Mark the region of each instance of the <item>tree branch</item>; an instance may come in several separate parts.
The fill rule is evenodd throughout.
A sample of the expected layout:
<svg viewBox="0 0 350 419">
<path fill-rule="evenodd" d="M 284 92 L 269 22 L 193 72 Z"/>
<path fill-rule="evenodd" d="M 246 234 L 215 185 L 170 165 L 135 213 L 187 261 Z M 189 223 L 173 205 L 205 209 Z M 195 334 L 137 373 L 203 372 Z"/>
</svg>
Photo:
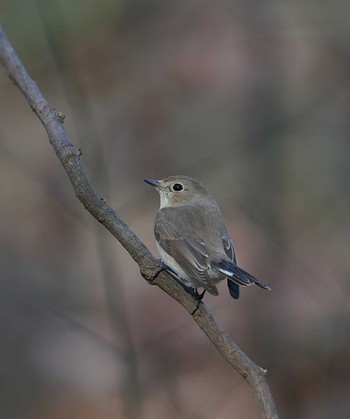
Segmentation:
<svg viewBox="0 0 350 419">
<path fill-rule="evenodd" d="M 93 189 L 87 177 L 79 158 L 79 153 L 73 145 L 63 126 L 64 115 L 53 108 L 45 99 L 36 84 L 30 77 L 19 59 L 0 26 L 0 61 L 7 71 L 10 77 L 24 95 L 32 109 L 41 121 L 47 132 L 50 143 L 68 175 L 77 197 L 88 211 L 120 242 L 139 266 L 142 276 L 150 283 L 156 285 L 177 301 L 191 314 L 197 306 L 197 301 L 191 296 L 166 271 L 161 271 L 156 279 L 152 280 L 153 274 L 159 270 L 159 263 L 141 241 L 104 199 L 98 196 Z M 261 417 L 265 419 L 278 419 L 278 415 L 266 378 L 266 371 L 258 366 L 238 347 L 224 330 L 214 319 L 204 304 L 201 303 L 193 318 L 221 354 L 247 381 L 252 388 L 261 413 Z"/>
</svg>

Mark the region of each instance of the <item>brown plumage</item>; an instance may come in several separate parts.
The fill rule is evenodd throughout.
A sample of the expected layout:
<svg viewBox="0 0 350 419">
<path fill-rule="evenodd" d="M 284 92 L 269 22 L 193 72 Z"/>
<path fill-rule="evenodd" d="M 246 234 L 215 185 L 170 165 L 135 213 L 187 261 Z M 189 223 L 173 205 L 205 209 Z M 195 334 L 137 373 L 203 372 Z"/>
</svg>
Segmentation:
<svg viewBox="0 0 350 419">
<path fill-rule="evenodd" d="M 183 284 L 194 289 L 203 288 L 213 295 L 218 295 L 216 284 L 227 277 L 230 293 L 233 298 L 239 298 L 239 285 L 245 286 L 255 284 L 266 289 L 270 288 L 251 275 L 237 266 L 234 248 L 222 219 L 220 211 L 214 199 L 199 181 L 185 176 L 172 176 L 161 180 L 144 180 L 157 189 L 160 194 L 161 204 L 155 220 L 154 230 L 158 248 L 164 263 L 169 266 Z"/>
</svg>

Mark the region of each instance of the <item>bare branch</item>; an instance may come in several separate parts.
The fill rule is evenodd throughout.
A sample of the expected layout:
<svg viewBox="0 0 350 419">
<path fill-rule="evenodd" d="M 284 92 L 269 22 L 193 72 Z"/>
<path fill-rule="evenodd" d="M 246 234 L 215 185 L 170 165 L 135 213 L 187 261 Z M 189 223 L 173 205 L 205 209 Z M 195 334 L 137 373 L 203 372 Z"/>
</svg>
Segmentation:
<svg viewBox="0 0 350 419">
<path fill-rule="evenodd" d="M 152 275 L 159 270 L 159 263 L 135 234 L 123 221 L 104 199 L 97 195 L 90 184 L 80 160 L 80 151 L 75 149 L 63 126 L 64 116 L 61 112 L 57 112 L 46 100 L 41 93 L 36 84 L 30 77 L 15 52 L 0 26 L 0 61 L 7 71 L 10 77 L 24 95 L 32 109 L 41 121 L 47 132 L 49 140 L 56 154 L 66 171 L 77 196 L 84 206 L 124 247 L 139 266 L 142 276 L 150 283 L 156 285 L 181 304 L 189 313 L 193 312 L 197 305 L 197 301 L 191 296 L 165 271 L 161 271 L 154 281 Z M 204 304 L 202 304 L 192 317 L 222 355 L 247 381 L 253 390 L 263 419 L 278 419 L 278 415 L 266 378 L 266 372 L 247 357 L 218 323 L 214 319 Z"/>
</svg>

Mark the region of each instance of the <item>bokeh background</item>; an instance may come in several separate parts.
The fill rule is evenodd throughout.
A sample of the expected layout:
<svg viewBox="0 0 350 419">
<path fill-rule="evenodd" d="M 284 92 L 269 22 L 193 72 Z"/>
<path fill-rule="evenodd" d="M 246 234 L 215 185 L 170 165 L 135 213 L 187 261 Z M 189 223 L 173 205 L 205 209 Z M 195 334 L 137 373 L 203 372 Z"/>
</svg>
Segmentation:
<svg viewBox="0 0 350 419">
<path fill-rule="evenodd" d="M 269 371 L 269 383 L 282 419 L 348 419 L 350 415 L 350 259 L 349 255 L 350 97 L 350 2 L 221 0 L 217 1 L 101 0 L 1 0 L 1 23 L 16 51 L 50 103 L 66 115 L 65 125 L 76 147 L 83 149 L 82 161 L 97 192 L 106 198 L 154 253 L 153 222 L 158 206 L 158 194 L 141 181 L 145 178 L 160 178 L 174 174 L 186 174 L 201 180 L 218 201 L 237 250 L 240 265 L 272 285 L 270 294 L 256 287 L 243 290 L 240 301 L 229 299 L 225 284 L 221 284 L 219 297 L 206 296 L 205 301 L 212 313 L 251 358 Z M 7 419 L 92 419 L 179 418 L 252 419 L 260 416 L 248 384 L 223 360 L 187 313 L 158 288 L 147 285 L 129 255 L 81 206 L 46 137 L 45 131 L 4 71 L 0 69 L 0 417 Z"/>
</svg>

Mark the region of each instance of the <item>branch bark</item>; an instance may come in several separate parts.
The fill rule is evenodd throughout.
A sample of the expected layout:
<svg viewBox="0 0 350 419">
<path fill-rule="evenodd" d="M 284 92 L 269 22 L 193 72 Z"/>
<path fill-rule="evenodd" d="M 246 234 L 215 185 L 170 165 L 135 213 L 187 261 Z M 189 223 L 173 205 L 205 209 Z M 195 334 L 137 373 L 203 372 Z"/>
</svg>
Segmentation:
<svg viewBox="0 0 350 419">
<path fill-rule="evenodd" d="M 152 280 L 153 274 L 159 270 L 159 263 L 142 242 L 103 198 L 99 197 L 92 188 L 80 160 L 79 155 L 63 126 L 64 115 L 56 110 L 46 101 L 35 82 L 31 79 L 0 26 L 0 61 L 7 71 L 9 76 L 18 87 L 45 128 L 50 142 L 69 178 L 77 197 L 94 218 L 100 222 L 124 247 L 139 266 L 142 276 L 150 283 L 159 287 L 183 306 L 191 314 L 197 306 L 197 301 L 191 296 L 165 271 L 161 271 L 156 279 Z M 204 304 L 201 303 L 193 318 L 221 354 L 246 380 L 253 390 L 262 418 L 267 419 L 278 419 L 278 415 L 266 378 L 267 372 L 258 366 L 239 348 L 225 331 L 214 319 Z"/>
</svg>

